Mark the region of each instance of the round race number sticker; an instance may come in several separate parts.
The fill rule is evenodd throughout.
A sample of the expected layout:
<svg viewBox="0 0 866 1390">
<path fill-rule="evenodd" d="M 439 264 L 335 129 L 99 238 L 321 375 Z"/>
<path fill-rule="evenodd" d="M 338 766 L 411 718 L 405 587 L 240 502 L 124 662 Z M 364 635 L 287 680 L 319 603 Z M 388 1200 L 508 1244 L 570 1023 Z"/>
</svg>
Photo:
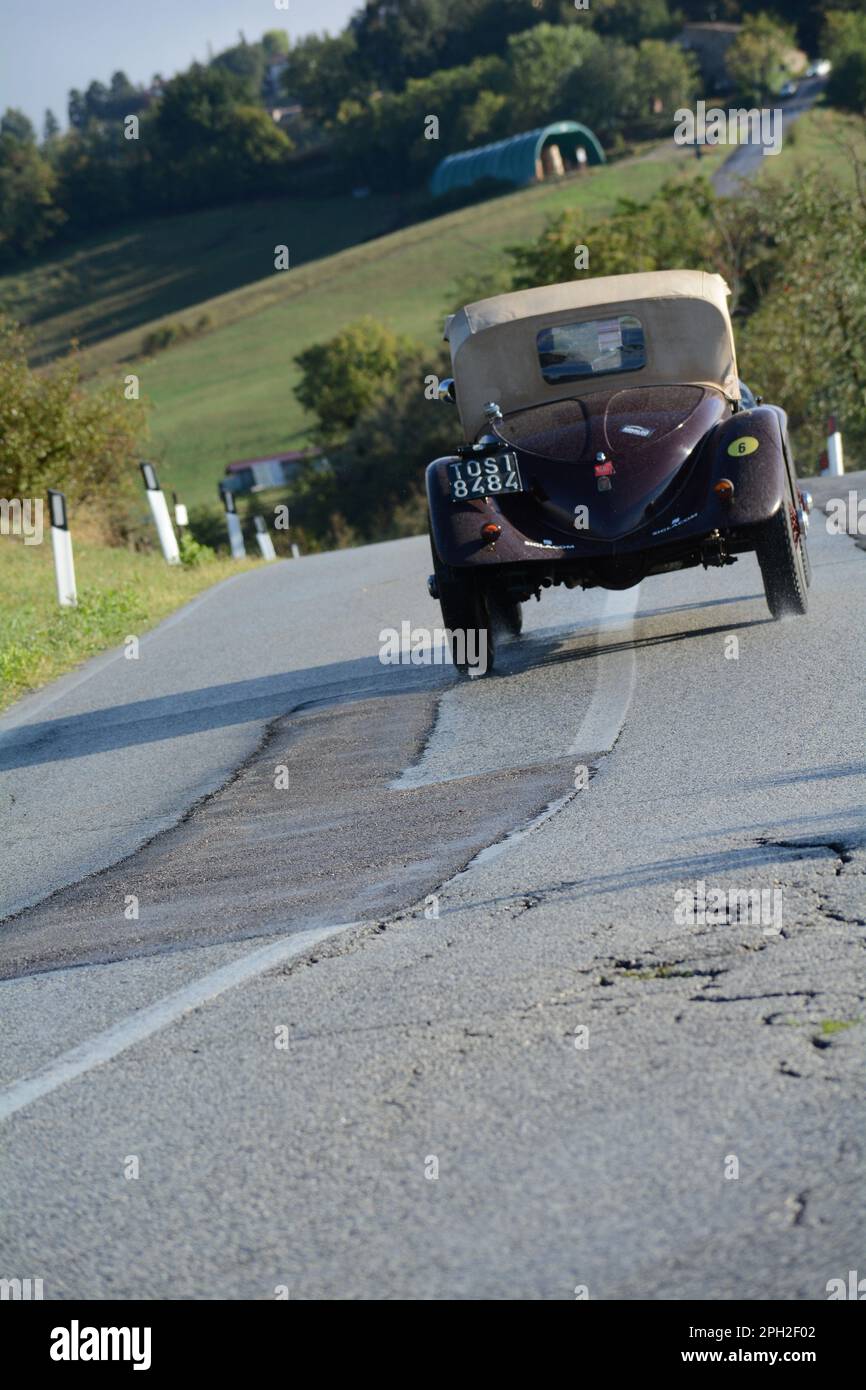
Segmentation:
<svg viewBox="0 0 866 1390">
<path fill-rule="evenodd" d="M 742 436 L 728 444 L 727 451 L 728 455 L 737 457 L 752 454 L 759 448 L 759 440 L 752 436 Z"/>
</svg>

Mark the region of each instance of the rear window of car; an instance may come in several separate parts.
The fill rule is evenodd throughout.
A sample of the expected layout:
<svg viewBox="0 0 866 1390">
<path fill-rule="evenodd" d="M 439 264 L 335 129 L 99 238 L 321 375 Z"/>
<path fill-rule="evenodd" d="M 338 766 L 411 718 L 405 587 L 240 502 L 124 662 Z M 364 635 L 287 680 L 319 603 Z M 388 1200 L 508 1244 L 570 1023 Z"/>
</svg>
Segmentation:
<svg viewBox="0 0 866 1390">
<path fill-rule="evenodd" d="M 552 326 L 541 330 L 537 335 L 537 347 L 543 379 L 550 385 L 591 377 L 637 370 L 646 364 L 645 344 L 642 325 L 634 315 L 621 315 L 616 317 Z"/>
</svg>

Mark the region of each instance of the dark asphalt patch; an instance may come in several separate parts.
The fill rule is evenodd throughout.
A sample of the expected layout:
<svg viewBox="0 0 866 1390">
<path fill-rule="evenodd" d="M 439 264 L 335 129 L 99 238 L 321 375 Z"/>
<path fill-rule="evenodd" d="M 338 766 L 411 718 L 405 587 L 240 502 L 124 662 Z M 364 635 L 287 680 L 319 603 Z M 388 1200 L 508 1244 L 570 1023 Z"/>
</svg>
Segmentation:
<svg viewBox="0 0 866 1390">
<path fill-rule="evenodd" d="M 274 722 L 259 749 L 228 783 L 134 855 L 9 920 L 0 929 L 0 979 L 74 965 L 113 961 L 162 951 L 270 935 L 341 922 L 384 917 L 420 901 L 469 862 L 478 851 L 530 819 L 570 788 L 571 760 L 403 790 L 390 790 L 390 782 L 418 757 L 435 717 L 436 695 L 424 691 L 299 712 Z"/>
</svg>

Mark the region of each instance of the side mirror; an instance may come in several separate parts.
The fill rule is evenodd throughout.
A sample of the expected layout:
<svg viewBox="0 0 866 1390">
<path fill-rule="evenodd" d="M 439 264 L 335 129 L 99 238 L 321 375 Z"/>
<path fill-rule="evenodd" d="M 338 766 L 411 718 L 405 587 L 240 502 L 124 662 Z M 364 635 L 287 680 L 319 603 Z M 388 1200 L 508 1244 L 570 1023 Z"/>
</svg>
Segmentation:
<svg viewBox="0 0 866 1390">
<path fill-rule="evenodd" d="M 456 403 L 456 396 L 455 383 L 453 378 L 445 378 L 440 381 L 438 389 L 438 399 L 443 402 L 454 404 Z"/>
</svg>

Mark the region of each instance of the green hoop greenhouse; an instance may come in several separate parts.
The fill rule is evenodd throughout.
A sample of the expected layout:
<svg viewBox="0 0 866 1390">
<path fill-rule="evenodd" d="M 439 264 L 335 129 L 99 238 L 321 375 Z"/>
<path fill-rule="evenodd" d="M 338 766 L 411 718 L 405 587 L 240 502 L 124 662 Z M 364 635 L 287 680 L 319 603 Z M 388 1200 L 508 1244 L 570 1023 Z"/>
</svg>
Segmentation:
<svg viewBox="0 0 866 1390">
<path fill-rule="evenodd" d="M 520 186 L 534 181 L 539 175 L 539 167 L 544 165 L 546 152 L 555 146 L 559 153 L 561 168 L 554 166 L 554 172 L 561 172 L 580 163 L 577 151 L 582 147 L 585 152 L 587 164 L 596 165 L 606 162 L 599 140 L 587 127 L 573 121 L 561 121 L 487 145 L 447 156 L 436 166 L 429 187 L 434 196 L 440 196 L 455 189 L 468 186 L 484 179 L 492 179 Z"/>
</svg>

